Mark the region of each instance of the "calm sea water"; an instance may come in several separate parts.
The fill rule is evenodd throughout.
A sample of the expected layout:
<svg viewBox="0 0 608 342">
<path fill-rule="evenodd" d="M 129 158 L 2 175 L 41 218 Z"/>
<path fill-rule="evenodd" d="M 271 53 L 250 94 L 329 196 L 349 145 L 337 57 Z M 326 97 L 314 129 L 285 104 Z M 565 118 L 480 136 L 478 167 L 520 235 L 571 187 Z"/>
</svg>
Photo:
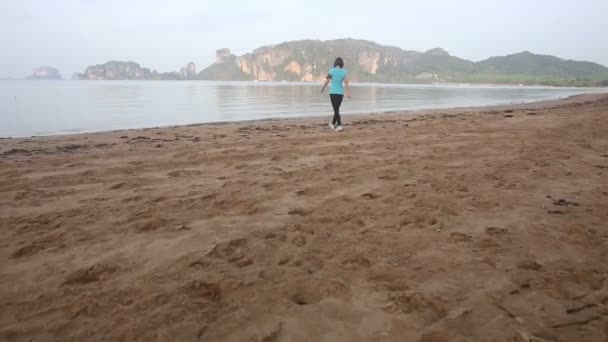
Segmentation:
<svg viewBox="0 0 608 342">
<path fill-rule="evenodd" d="M 0 137 L 58 134 L 178 125 L 197 123 L 311 116 L 330 116 L 332 112 L 327 94 L 321 95 L 319 84 L 245 82 L 167 81 L 0 81 Z M 353 99 L 343 103 L 343 113 L 374 113 L 397 110 L 411 110 L 516 103 L 565 97 L 576 94 L 600 91 L 596 89 L 502 86 L 454 85 L 400 85 L 366 84 L 353 86 Z"/>
</svg>

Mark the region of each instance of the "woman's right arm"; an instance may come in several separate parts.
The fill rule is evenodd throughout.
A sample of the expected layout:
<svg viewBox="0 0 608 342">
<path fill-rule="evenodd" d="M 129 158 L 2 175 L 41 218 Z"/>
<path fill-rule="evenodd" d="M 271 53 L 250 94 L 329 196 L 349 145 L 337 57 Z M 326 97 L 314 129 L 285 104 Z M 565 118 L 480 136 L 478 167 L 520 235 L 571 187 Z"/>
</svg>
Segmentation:
<svg viewBox="0 0 608 342">
<path fill-rule="evenodd" d="M 344 80 L 345 87 L 346 93 L 346 97 L 349 99 L 351 99 L 351 91 L 349 82 L 347 77 L 345 77 Z"/>
<path fill-rule="evenodd" d="M 328 74 L 326 78 L 325 82 L 322 88 L 321 92 L 322 94 L 331 80 L 332 77 L 331 74 Z"/>
</svg>

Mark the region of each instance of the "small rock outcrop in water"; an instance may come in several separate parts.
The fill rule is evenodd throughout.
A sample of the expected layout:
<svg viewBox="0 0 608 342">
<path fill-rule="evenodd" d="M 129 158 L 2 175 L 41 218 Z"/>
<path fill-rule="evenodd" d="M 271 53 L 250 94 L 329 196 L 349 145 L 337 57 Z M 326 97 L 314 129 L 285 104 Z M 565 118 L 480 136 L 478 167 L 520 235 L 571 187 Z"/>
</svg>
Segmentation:
<svg viewBox="0 0 608 342">
<path fill-rule="evenodd" d="M 139 64 L 132 62 L 111 61 L 104 64 L 91 66 L 87 67 L 84 73 L 79 75 L 79 79 L 90 80 L 144 80 L 151 79 L 152 73 L 149 68 L 142 68 Z"/>
<path fill-rule="evenodd" d="M 196 77 L 196 66 L 194 62 L 189 62 L 186 66 L 181 68 L 180 73 L 180 77 L 185 80 L 194 80 Z"/>
<path fill-rule="evenodd" d="M 183 80 L 196 78 L 196 65 L 191 61 L 188 65 L 182 68 L 180 72 L 172 71 L 174 72 L 159 73 L 148 68 L 142 67 L 137 63 L 133 62 L 111 61 L 106 63 L 87 67 L 85 71 L 76 75 L 76 78 L 80 80 Z"/>
<path fill-rule="evenodd" d="M 27 79 L 32 80 L 62 80 L 62 77 L 58 69 L 51 67 L 39 67 L 34 69 L 31 75 L 27 77 Z"/>
</svg>

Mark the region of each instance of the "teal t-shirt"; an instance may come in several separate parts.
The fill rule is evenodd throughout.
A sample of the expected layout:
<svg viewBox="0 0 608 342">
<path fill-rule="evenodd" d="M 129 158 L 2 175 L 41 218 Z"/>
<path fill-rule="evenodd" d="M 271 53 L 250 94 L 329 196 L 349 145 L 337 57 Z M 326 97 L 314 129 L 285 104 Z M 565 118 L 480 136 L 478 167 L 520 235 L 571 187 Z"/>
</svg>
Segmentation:
<svg viewBox="0 0 608 342">
<path fill-rule="evenodd" d="M 344 69 L 336 67 L 329 69 L 329 75 L 331 75 L 331 82 L 329 94 L 335 94 L 344 95 L 344 89 L 343 82 L 346 77 L 347 73 Z"/>
</svg>

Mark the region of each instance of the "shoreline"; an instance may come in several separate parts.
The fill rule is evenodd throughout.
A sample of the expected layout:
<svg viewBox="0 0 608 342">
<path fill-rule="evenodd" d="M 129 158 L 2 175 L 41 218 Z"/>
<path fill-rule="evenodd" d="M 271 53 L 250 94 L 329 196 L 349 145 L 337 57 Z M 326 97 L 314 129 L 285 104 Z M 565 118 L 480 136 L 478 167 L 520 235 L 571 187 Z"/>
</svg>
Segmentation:
<svg viewBox="0 0 608 342">
<path fill-rule="evenodd" d="M 324 82 L 323 78 L 313 81 L 289 81 L 275 80 L 271 81 L 249 80 L 237 80 L 233 81 L 200 79 L 196 80 L 142 80 L 134 79 L 130 80 L 126 79 L 106 80 L 70 79 L 45 79 L 9 78 L 0 79 L 0 81 L 23 81 L 46 82 L 61 82 L 65 81 L 72 82 L 214 82 L 237 83 L 279 84 L 318 84 Z M 462 86 L 482 86 L 499 87 L 503 86 L 510 87 L 547 88 L 570 89 L 580 89 L 589 88 L 596 89 L 608 87 L 600 85 L 591 86 L 561 85 L 541 84 L 505 83 L 469 82 L 433 82 L 393 83 L 371 82 L 353 82 L 351 85 L 403 85 L 415 85 Z"/>
<path fill-rule="evenodd" d="M 608 182 L 608 94 L 593 94 L 560 100 L 487 108 L 437 110 L 411 117 L 396 113 L 350 117 L 343 132 L 330 131 L 324 121 L 307 118 L 189 126 L 100 133 L 0 140 L 0 309 L 0 340 L 151 341 L 429 341 L 492 340 L 605 341 L 608 337 Z"/>
<path fill-rule="evenodd" d="M 439 112 L 462 112 L 478 110 L 493 110 L 520 109 L 527 105 L 534 106 L 558 105 L 575 101 L 579 98 L 589 96 L 591 100 L 597 96 L 603 96 L 608 95 L 608 92 L 597 92 L 580 94 L 537 101 L 520 102 L 507 104 L 498 104 L 477 106 L 461 107 L 436 108 L 404 110 L 392 110 L 369 113 L 364 113 L 342 114 L 342 118 L 375 117 L 380 117 L 390 115 L 401 115 L 411 117 Z M 312 115 L 284 118 L 273 118 L 242 120 L 207 122 L 178 125 L 159 126 L 138 128 L 109 130 L 105 131 L 88 131 L 69 133 L 52 133 L 40 135 L 0 137 L 0 141 L 4 140 L 19 139 L 28 139 L 52 137 L 61 137 L 113 133 L 141 131 L 164 129 L 177 129 L 181 127 L 196 127 L 210 125 L 243 124 L 292 121 L 305 120 L 303 121 L 329 117 L 328 115 Z"/>
</svg>

